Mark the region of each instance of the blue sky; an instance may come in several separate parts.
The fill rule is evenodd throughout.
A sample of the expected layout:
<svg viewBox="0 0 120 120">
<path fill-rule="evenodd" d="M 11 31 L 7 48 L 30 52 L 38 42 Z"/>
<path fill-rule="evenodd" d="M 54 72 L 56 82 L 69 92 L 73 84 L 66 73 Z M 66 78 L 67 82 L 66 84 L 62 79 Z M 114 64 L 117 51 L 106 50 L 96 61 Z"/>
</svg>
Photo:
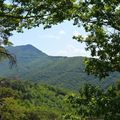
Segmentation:
<svg viewBox="0 0 120 120">
<path fill-rule="evenodd" d="M 45 29 L 44 31 L 42 24 L 40 27 L 31 29 L 32 30 L 24 30 L 24 33 L 18 33 L 14 32 L 14 35 L 9 39 L 13 42 L 14 46 L 30 44 L 49 55 L 56 56 L 70 56 L 68 57 L 77 56 L 89 56 L 89 53 L 85 51 L 84 46 L 85 48 L 85 45 L 80 43 L 75 40 L 72 39 L 73 34 L 74 35 L 83 34 L 81 35 L 86 36 L 86 34 L 83 28 L 78 28 L 77 26 L 73 26 L 72 22 L 63 22 L 62 24 L 56 25 L 49 29 Z"/>
</svg>

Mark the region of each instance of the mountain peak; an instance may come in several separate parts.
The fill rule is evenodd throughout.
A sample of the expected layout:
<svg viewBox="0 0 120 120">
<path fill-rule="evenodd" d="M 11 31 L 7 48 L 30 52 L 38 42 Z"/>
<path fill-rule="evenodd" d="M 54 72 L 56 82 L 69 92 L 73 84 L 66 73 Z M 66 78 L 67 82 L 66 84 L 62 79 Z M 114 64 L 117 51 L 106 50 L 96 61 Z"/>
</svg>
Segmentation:
<svg viewBox="0 0 120 120">
<path fill-rule="evenodd" d="M 18 47 L 24 47 L 29 48 L 33 48 L 37 49 L 37 48 L 30 44 L 25 44 L 27 45 L 15 46 Z"/>
<path fill-rule="evenodd" d="M 21 45 L 19 46 L 30 47 L 34 47 L 34 46 L 30 44 L 25 44 L 27 45 Z"/>
<path fill-rule="evenodd" d="M 17 46 L 13 46 L 7 47 L 8 51 L 10 51 L 10 53 L 12 53 L 16 55 L 18 57 L 25 56 L 29 57 L 28 56 L 34 57 L 38 56 L 36 57 L 40 56 L 38 57 L 42 56 L 43 57 L 48 56 L 48 55 L 44 53 L 35 47 L 29 44 L 25 45 Z"/>
</svg>

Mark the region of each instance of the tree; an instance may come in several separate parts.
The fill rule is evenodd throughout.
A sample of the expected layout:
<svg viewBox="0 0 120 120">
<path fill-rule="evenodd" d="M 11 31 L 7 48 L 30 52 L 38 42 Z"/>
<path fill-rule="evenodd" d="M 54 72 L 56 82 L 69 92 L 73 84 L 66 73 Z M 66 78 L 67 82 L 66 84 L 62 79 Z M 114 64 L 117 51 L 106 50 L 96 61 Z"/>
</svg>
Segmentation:
<svg viewBox="0 0 120 120">
<path fill-rule="evenodd" d="M 58 0 L 45 0 L 47 1 L 41 0 L 42 1 L 36 0 L 9 0 L 11 1 L 5 0 L 1 0 L 0 3 L 0 58 L 4 58 L 8 57 L 10 60 L 10 62 L 15 63 L 15 60 L 13 56 L 5 49 L 4 45 L 9 45 L 13 44 L 9 41 L 9 38 L 12 34 L 13 31 L 22 32 L 24 28 L 30 29 L 39 25 L 42 24 L 44 25 L 44 28 L 49 28 L 51 24 L 56 24 L 61 22 L 67 18 L 67 19 L 69 18 L 67 14 L 70 9 L 72 8 L 74 0 L 67 1 L 65 0 L 62 1 Z"/>
<path fill-rule="evenodd" d="M 88 35 L 85 39 L 82 35 L 72 37 L 75 39 L 81 42 L 85 42 L 86 44 L 86 50 L 90 51 L 91 53 L 92 58 L 87 59 L 85 60 L 86 66 L 86 71 L 91 74 L 95 74 L 97 76 L 101 78 L 107 76 L 111 72 L 117 71 L 120 72 L 120 49 L 119 51 L 120 45 L 120 22 L 119 24 L 120 18 L 120 13 L 119 4 L 120 4 L 119 0 L 64 0 L 45 0 L 47 1 L 40 0 L 42 1 L 34 0 L 13 0 L 9 3 L 5 0 L 1 0 L 0 3 L 0 29 L 1 45 L 5 45 L 9 44 L 8 37 L 12 35 L 11 33 L 15 30 L 19 32 L 22 32 L 24 28 L 26 28 L 30 29 L 33 27 L 39 26 L 40 24 L 44 24 L 44 28 L 48 28 L 52 26 L 62 22 L 65 20 L 74 20 L 74 25 L 77 25 L 78 27 L 83 26 L 86 31 L 87 33 L 88 31 Z"/>
<path fill-rule="evenodd" d="M 95 74 L 95 75 L 100 77 L 101 78 L 107 76 L 109 72 L 119 71 L 120 73 L 120 49 L 119 51 L 120 45 L 120 22 L 119 24 L 120 18 L 120 5 L 119 7 L 120 2 L 117 0 L 108 0 L 110 1 L 104 0 L 86 0 L 83 2 L 80 1 L 78 4 L 78 7 L 73 17 L 76 25 L 83 25 L 86 31 L 87 33 L 88 31 L 88 37 L 86 38 L 81 37 L 83 36 L 73 37 L 79 41 L 84 42 L 85 42 L 87 46 L 86 49 L 91 51 L 91 56 L 94 58 L 88 59 L 86 61 L 86 71 L 89 73 Z"/>
<path fill-rule="evenodd" d="M 83 119 L 88 120 L 86 119 L 92 120 L 96 119 L 111 120 L 119 120 L 120 116 L 120 95 L 118 94 L 119 90 L 117 90 L 115 86 L 110 86 L 106 91 L 96 86 L 90 85 L 91 84 L 87 84 L 80 90 L 80 94 L 78 95 L 69 95 L 67 101 L 67 102 L 71 103 L 72 107 L 76 110 L 76 115 L 74 115 L 74 117 L 78 116 L 78 115 L 82 117 Z"/>
<path fill-rule="evenodd" d="M 1 28 L 0 35 L 2 40 L 4 41 L 1 43 L 5 45 L 8 44 L 8 37 L 12 35 L 11 32 L 15 30 L 18 32 L 23 32 L 23 28 L 27 28 L 30 29 L 33 27 L 39 26 L 40 24 L 44 24 L 45 29 L 46 28 L 49 28 L 51 24 L 56 24 L 63 21 L 64 20 L 69 18 L 67 14 L 70 9 L 71 11 L 72 5 L 73 7 L 73 2 L 74 0 L 67 1 L 65 0 L 62 1 L 58 0 L 48 0 L 44 1 L 32 0 L 25 0 L 27 1 L 21 0 L 11 0 L 10 4 L 9 2 L 8 4 L 7 0 L 4 0 L 0 1 L 0 23 L 1 21 L 0 30 Z"/>
</svg>

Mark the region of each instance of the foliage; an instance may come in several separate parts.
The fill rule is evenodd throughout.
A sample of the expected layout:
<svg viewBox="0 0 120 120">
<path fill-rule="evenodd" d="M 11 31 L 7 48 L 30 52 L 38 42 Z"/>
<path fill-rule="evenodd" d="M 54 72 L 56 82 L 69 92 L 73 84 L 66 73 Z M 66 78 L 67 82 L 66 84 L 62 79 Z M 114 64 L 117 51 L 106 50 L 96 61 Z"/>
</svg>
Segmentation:
<svg viewBox="0 0 120 120">
<path fill-rule="evenodd" d="M 113 120 L 119 120 L 120 116 L 120 91 L 119 86 L 120 82 L 118 80 L 117 85 L 118 86 L 111 86 L 107 89 L 106 90 L 102 89 L 99 87 L 89 84 L 87 84 L 80 89 L 79 93 L 56 88 L 52 86 L 38 84 L 26 81 L 5 79 L 1 78 L 0 81 L 0 119 L 3 120 L 34 120 L 32 119 L 39 120 L 88 120 L 88 119 L 92 120 L 96 119 Z"/>
<path fill-rule="evenodd" d="M 109 75 L 109 73 L 115 71 L 119 71 L 120 73 L 120 50 L 119 52 L 120 44 L 120 23 L 119 25 L 120 17 L 120 4 L 119 0 L 108 0 L 110 1 L 104 0 L 85 0 L 83 1 L 79 0 L 78 5 L 76 10 L 73 14 L 74 24 L 80 26 L 82 25 L 88 34 L 86 38 L 81 36 L 82 35 L 76 36 L 74 36 L 74 38 L 81 42 L 85 42 L 87 47 L 86 46 L 86 50 L 89 50 L 91 53 L 92 58 L 88 59 L 85 60 L 86 66 L 86 71 L 89 73 L 94 74 L 99 77 L 102 78 Z"/>
<path fill-rule="evenodd" d="M 5 0 L 1 0 L 0 3 L 0 46 L 5 45 L 9 45 L 13 44 L 7 39 L 11 36 L 13 31 L 22 32 L 24 28 L 31 29 L 32 27 L 36 27 L 43 23 L 45 29 L 50 27 L 50 24 L 56 24 L 61 22 L 67 18 L 68 16 L 68 12 L 71 8 L 73 5 L 74 0 L 68 0 L 70 1 L 63 0 L 65 1 L 55 0 L 45 0 L 47 1 L 29 0 L 25 1 L 21 0 L 9 0 L 11 1 Z M 5 56 L 1 53 L 3 53 L 3 51 L 0 51 L 0 56 Z M 6 56 L 8 53 L 7 51 Z M 8 57 L 9 59 L 9 56 Z"/>
<path fill-rule="evenodd" d="M 46 85 L 42 85 L 29 82 L 25 81 L 15 80 L 1 79 L 0 82 L 0 120 L 41 120 L 62 120 L 62 115 L 70 111 L 69 110 L 67 107 L 68 105 L 64 100 L 64 96 L 68 93 L 64 90 L 55 88 L 51 86 Z"/>
<path fill-rule="evenodd" d="M 16 60 L 15 56 L 10 53 L 9 52 L 9 51 L 4 48 L 4 47 L 0 45 L 0 61 L 5 59 L 8 58 L 9 60 L 10 66 L 13 67 L 11 66 L 16 64 Z"/>
<path fill-rule="evenodd" d="M 90 120 L 96 119 L 113 120 L 119 120 L 120 116 L 120 95 L 118 95 L 119 90 L 116 87 L 112 86 L 111 86 L 105 91 L 98 87 L 88 84 L 87 84 L 80 90 L 80 94 L 78 95 L 74 95 L 74 94 L 67 97 L 67 101 L 71 103 L 71 105 L 76 111 L 76 115 L 80 115 L 83 119 L 92 119 Z"/>
</svg>

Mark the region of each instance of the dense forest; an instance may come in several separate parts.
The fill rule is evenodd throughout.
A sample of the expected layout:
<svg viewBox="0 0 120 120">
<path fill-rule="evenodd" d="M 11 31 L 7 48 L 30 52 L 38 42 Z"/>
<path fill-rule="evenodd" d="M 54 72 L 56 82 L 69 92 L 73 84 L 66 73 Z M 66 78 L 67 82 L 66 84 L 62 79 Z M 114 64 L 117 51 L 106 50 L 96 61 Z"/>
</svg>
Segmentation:
<svg viewBox="0 0 120 120">
<path fill-rule="evenodd" d="M 69 111 L 68 104 L 67 105 L 64 100 L 65 96 L 70 92 L 59 89 L 58 89 L 52 86 L 42 85 L 33 83 L 26 81 L 24 82 L 19 80 L 15 80 L 1 79 L 0 82 L 0 111 L 0 120 L 57 120 L 61 120 L 63 115 Z"/>
<path fill-rule="evenodd" d="M 40 84 L 33 83 L 29 81 L 13 80 L 9 80 L 1 77 L 0 82 L 0 120 L 75 120 L 88 119 L 92 120 L 97 119 L 115 120 L 119 120 L 120 116 L 120 81 L 117 82 L 115 86 L 110 86 L 107 90 L 103 90 L 102 88 L 88 84 L 85 85 L 81 88 L 79 92 L 73 92 L 69 90 L 61 89 L 48 85 Z"/>
</svg>

